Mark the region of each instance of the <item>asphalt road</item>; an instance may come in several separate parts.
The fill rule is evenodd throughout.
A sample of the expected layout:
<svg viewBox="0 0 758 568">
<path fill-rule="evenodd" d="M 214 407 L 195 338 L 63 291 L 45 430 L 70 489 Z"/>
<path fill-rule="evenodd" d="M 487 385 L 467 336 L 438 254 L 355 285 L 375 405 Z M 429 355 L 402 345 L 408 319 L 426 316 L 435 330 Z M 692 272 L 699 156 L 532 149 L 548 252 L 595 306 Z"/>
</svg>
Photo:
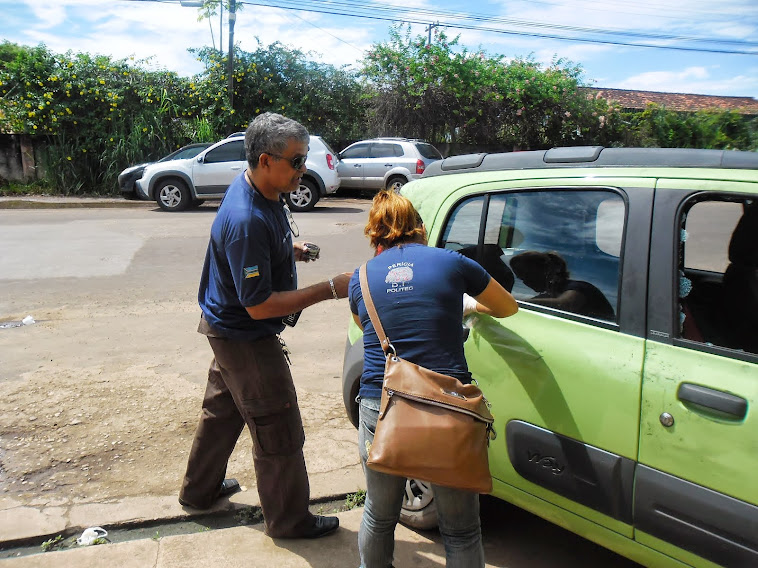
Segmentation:
<svg viewBox="0 0 758 568">
<path fill-rule="evenodd" d="M 209 350 L 194 330 L 199 312 L 196 303 L 197 284 L 216 207 L 214 202 L 184 213 L 170 214 L 144 203 L 131 208 L 0 209 L 0 321 L 19 320 L 29 314 L 40 320 L 60 318 L 58 338 L 29 335 L 28 343 L 21 342 L 12 329 L 0 330 L 0 383 L 21 381 L 47 364 L 74 369 L 98 362 L 111 369 L 139 358 L 151 362 L 151 373 L 169 372 L 201 386 L 205 381 Z M 482 509 L 484 540 L 488 561 L 500 567 L 630 567 L 636 564 L 506 503 L 485 497 Z M 301 240 L 316 242 L 321 248 L 321 260 L 298 267 L 301 287 L 353 269 L 372 254 L 362 231 L 370 201 L 358 198 L 326 198 L 312 212 L 295 214 Z M 347 302 L 324 302 L 305 311 L 294 329 L 285 331 L 285 339 L 292 350 L 298 391 L 341 398 L 340 374 L 348 317 Z M 81 326 L 81 320 L 98 317 L 107 313 L 108 325 L 98 327 Z M 329 462 L 331 451 L 321 449 L 319 459 Z M 329 471 L 328 463 L 310 467 L 311 471 Z M 0 467 L 4 455 L 0 446 Z M 342 491 L 354 491 L 352 484 Z"/>
</svg>

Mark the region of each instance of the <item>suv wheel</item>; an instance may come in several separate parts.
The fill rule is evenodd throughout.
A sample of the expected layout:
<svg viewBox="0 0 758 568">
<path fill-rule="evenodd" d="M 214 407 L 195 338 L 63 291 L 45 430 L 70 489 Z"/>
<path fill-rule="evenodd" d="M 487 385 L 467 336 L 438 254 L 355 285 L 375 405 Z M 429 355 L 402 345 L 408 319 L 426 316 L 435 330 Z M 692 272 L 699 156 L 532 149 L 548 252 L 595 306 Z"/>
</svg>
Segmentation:
<svg viewBox="0 0 758 568">
<path fill-rule="evenodd" d="M 401 188 L 408 182 L 404 177 L 398 176 L 394 176 L 389 179 L 387 183 L 387 189 L 395 192 L 399 193 Z"/>
<path fill-rule="evenodd" d="M 303 212 L 312 210 L 319 199 L 319 191 L 315 183 L 310 180 L 302 179 L 298 188 L 294 191 L 285 195 L 285 200 L 292 211 Z"/>
<path fill-rule="evenodd" d="M 401 522 L 406 525 L 418 529 L 427 530 L 436 527 L 438 523 L 437 516 L 436 505 L 434 499 L 434 495 L 430 484 L 424 481 L 412 479 L 407 479 L 404 498 L 400 516 Z"/>
<path fill-rule="evenodd" d="M 155 189 L 156 200 L 161 209 L 165 211 L 181 211 L 186 209 L 190 206 L 192 199 L 189 189 L 184 181 L 176 178 L 169 178 L 159 182 Z"/>
</svg>

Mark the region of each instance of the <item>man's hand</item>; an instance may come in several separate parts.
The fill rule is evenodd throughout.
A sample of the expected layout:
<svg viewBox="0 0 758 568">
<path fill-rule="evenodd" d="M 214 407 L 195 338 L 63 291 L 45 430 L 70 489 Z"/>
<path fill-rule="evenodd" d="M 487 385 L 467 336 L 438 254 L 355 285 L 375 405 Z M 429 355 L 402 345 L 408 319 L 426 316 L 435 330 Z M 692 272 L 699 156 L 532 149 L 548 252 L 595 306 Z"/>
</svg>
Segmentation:
<svg viewBox="0 0 758 568">
<path fill-rule="evenodd" d="M 308 262 L 319 258 L 319 250 L 318 246 L 311 243 L 300 241 L 302 242 L 294 242 L 293 246 L 295 261 L 299 261 Z M 313 251 L 313 250 L 315 250 L 315 257 Z"/>
<path fill-rule="evenodd" d="M 348 286 L 353 273 L 349 272 L 338 274 L 338 275 L 332 278 L 332 281 L 334 285 L 334 288 L 337 294 L 338 298 L 343 298 L 347 297 L 348 293 Z"/>
</svg>

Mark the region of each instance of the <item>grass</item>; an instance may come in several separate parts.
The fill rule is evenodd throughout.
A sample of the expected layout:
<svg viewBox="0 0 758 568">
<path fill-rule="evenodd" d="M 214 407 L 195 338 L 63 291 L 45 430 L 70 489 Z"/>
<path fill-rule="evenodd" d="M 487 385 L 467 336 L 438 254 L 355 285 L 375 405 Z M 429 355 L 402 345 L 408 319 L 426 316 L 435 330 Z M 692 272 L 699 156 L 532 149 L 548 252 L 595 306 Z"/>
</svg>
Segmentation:
<svg viewBox="0 0 758 568">
<path fill-rule="evenodd" d="M 43 542 L 41 545 L 43 552 L 48 552 L 56 549 L 62 547 L 63 539 L 62 535 L 59 535 L 54 538 Z"/>
<path fill-rule="evenodd" d="M 366 491 L 361 489 L 354 493 L 347 495 L 345 501 L 344 510 L 348 511 L 353 509 L 365 505 Z"/>
</svg>

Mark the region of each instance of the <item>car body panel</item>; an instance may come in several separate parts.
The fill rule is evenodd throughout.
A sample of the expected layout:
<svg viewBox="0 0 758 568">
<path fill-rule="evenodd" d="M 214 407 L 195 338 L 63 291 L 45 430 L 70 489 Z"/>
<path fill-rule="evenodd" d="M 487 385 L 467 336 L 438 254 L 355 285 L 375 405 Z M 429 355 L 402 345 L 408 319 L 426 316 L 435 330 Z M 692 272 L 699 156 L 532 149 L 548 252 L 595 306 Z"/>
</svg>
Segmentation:
<svg viewBox="0 0 758 568">
<path fill-rule="evenodd" d="M 143 174 L 146 167 L 155 163 L 162 163 L 173 160 L 192 158 L 211 145 L 210 143 L 193 143 L 182 147 L 162 158 L 156 162 L 148 162 L 129 167 L 122 171 L 118 178 L 118 183 L 120 191 L 125 197 L 139 197 L 135 183 Z"/>
<path fill-rule="evenodd" d="M 753 410 L 758 402 L 758 355 L 721 342 L 688 335 L 683 322 L 705 323 L 686 309 L 704 290 L 720 301 L 726 266 L 733 262 L 731 244 L 737 223 L 758 198 L 758 159 L 746 152 L 635 150 L 612 150 L 604 159 L 615 163 L 606 167 L 555 162 L 540 167 L 544 153 L 530 152 L 505 157 L 482 155 L 456 157 L 434 165 L 431 174 L 402 187 L 401 193 L 411 199 L 426 225 L 430 244 L 463 251 L 477 250 L 475 258 L 496 277 L 483 253 L 496 243 L 503 263 L 535 245 L 567 255 L 571 273 L 591 278 L 617 310 L 611 322 L 531 302 L 519 277 L 513 289 L 520 306 L 519 314 L 500 320 L 481 315 L 471 316 L 465 350 L 470 371 L 491 403 L 498 437 L 489 445 L 494 494 L 647 566 L 758 566 L 758 483 L 753 482 L 758 465 L 758 427 Z M 572 203 L 597 197 L 598 209 L 576 206 L 588 214 L 588 229 L 562 241 L 559 237 L 575 216 Z M 518 222 L 535 204 L 544 204 L 543 219 L 549 220 L 551 207 L 566 213 L 540 231 Z M 614 292 L 603 274 L 578 263 L 617 256 L 618 289 Z M 350 321 L 345 359 L 354 367 L 362 332 Z M 622 198 L 623 211 L 599 213 L 606 195 Z M 619 251 L 608 252 L 608 228 L 614 229 Z M 671 159 L 678 167 L 643 166 L 650 157 L 655 164 Z M 498 169 L 498 162 L 526 163 L 526 168 Z M 469 173 L 457 172 L 468 163 L 487 166 Z M 629 156 L 634 167 L 620 167 L 613 160 Z M 571 258 L 570 245 L 587 254 Z M 446 165 L 456 172 L 439 175 Z M 713 304 L 716 320 L 723 315 Z M 716 164 L 735 164 L 736 170 Z M 697 163 L 717 165 L 702 169 Z M 626 224 L 619 241 L 620 224 Z"/>
</svg>

